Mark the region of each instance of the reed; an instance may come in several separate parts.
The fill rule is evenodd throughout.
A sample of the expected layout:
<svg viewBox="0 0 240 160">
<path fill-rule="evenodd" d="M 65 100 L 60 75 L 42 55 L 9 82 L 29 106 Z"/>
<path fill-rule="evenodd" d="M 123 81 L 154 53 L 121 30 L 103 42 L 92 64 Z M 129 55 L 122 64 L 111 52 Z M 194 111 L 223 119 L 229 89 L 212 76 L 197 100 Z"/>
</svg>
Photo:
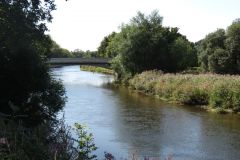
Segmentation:
<svg viewBox="0 0 240 160">
<path fill-rule="evenodd" d="M 113 75 L 114 73 L 114 71 L 110 69 L 101 67 L 95 66 L 81 65 L 80 67 L 82 71 L 87 71 L 101 73 Z"/>
<path fill-rule="evenodd" d="M 154 70 L 151 71 L 146 71 L 140 74 L 135 75 L 134 77 L 129 80 L 129 86 L 134 89 L 145 93 L 146 94 L 150 94 L 165 100 L 176 102 L 181 104 L 194 105 L 198 105 L 205 106 L 207 109 L 221 112 L 226 111 L 240 112 L 240 76 L 233 75 L 229 75 L 209 74 L 211 73 L 203 74 L 165 74 L 160 71 Z"/>
</svg>

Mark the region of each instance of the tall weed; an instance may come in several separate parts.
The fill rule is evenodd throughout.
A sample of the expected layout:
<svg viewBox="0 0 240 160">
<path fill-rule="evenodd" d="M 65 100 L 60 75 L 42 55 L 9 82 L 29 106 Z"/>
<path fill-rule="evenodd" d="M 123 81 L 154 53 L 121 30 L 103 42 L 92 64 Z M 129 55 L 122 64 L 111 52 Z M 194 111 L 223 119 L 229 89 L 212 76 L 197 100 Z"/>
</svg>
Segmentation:
<svg viewBox="0 0 240 160">
<path fill-rule="evenodd" d="M 131 79 L 129 81 L 129 86 L 134 89 L 138 90 L 147 94 L 151 94 L 164 99 L 168 100 L 175 101 L 182 104 L 197 105 L 206 105 L 210 108 L 214 108 L 229 109 L 235 111 L 240 111 L 240 76 L 209 74 L 210 73 L 202 74 L 164 74 L 161 72 L 155 70 L 151 71 L 147 71 L 140 74 L 136 75 Z"/>
</svg>

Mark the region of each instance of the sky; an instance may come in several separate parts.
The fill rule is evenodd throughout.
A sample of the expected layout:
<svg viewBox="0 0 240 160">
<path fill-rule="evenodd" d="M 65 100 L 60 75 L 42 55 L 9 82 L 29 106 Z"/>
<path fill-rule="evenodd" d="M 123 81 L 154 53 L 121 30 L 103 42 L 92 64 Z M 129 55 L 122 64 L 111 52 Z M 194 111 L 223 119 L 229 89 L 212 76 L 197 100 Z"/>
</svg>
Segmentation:
<svg viewBox="0 0 240 160">
<path fill-rule="evenodd" d="M 57 10 L 53 12 L 53 19 L 52 23 L 48 24 L 49 31 L 48 34 L 63 48 L 73 51 L 74 49 L 89 50 L 93 51 L 97 49 L 104 37 L 108 35 L 114 31 L 119 33 L 119 26 L 124 23 L 128 23 L 132 17 L 136 16 L 138 11 L 145 13 L 146 15 L 150 14 L 153 10 L 158 10 L 161 17 L 163 17 L 163 26 L 178 27 L 180 33 L 186 36 L 190 41 L 195 42 L 205 37 L 209 33 L 221 28 L 226 29 L 236 18 L 240 18 L 240 0 L 67 0 L 55 0 Z"/>
</svg>

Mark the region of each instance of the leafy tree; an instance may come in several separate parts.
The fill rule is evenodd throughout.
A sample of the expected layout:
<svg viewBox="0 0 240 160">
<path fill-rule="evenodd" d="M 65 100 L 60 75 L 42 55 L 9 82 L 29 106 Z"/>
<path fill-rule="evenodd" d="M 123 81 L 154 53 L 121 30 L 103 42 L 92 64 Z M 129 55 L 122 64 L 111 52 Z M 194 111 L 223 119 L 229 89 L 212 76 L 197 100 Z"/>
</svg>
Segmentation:
<svg viewBox="0 0 240 160">
<path fill-rule="evenodd" d="M 237 20 L 233 21 L 232 25 L 230 25 L 227 29 L 226 34 L 227 38 L 226 41 L 227 49 L 229 53 L 231 58 L 230 60 L 232 73 L 240 73 L 240 19 L 235 19 Z"/>
<path fill-rule="evenodd" d="M 75 49 L 72 53 L 73 57 L 80 58 L 84 57 L 85 52 L 79 49 Z"/>
<path fill-rule="evenodd" d="M 180 71 L 190 67 L 196 66 L 197 60 L 197 58 L 196 49 L 194 48 L 194 44 L 189 42 L 185 37 L 181 36 L 177 38 L 171 46 L 170 49 L 170 61 L 172 69 L 172 70 L 177 69 L 177 71 Z"/>
<path fill-rule="evenodd" d="M 65 99 L 63 86 L 50 76 L 48 67 L 45 65 L 44 60 L 51 47 L 51 39 L 43 33 L 47 30 L 46 21 L 51 21 L 52 17 L 50 12 L 55 9 L 54 0 L 43 0 L 45 1 L 37 0 L 5 0 L 0 2 L 0 84 L 0 112 L 12 116 L 17 120 L 21 119 L 26 124 L 31 126 L 45 122 L 49 120 L 54 120 L 57 112 L 64 106 Z"/>
<path fill-rule="evenodd" d="M 107 52 L 107 48 L 109 45 L 109 44 L 116 34 L 116 32 L 112 32 L 111 34 L 105 37 L 104 38 L 100 44 L 100 46 L 98 48 L 98 53 L 97 53 L 100 57 L 104 57 L 111 58 L 115 57 L 117 55 L 111 55 L 112 52 Z"/>
<path fill-rule="evenodd" d="M 97 57 L 97 51 L 92 51 L 88 50 L 84 53 L 83 57 L 86 58 Z"/>
<path fill-rule="evenodd" d="M 85 51 L 78 49 L 77 49 L 72 52 L 71 53 L 74 58 L 92 58 L 99 57 L 99 54 L 98 56 L 97 51 L 91 51 L 89 50 Z"/>
<path fill-rule="evenodd" d="M 73 57 L 73 54 L 69 51 L 66 49 L 60 47 L 56 42 L 52 40 L 52 45 L 50 51 L 47 56 L 49 57 L 47 58 L 68 58 Z"/>
<path fill-rule="evenodd" d="M 116 34 L 112 40 L 107 48 L 108 52 L 110 52 L 114 55 L 119 54 L 113 62 L 114 63 L 121 63 L 119 64 L 113 64 L 115 68 L 119 75 L 123 75 L 127 73 L 133 74 L 141 72 L 145 70 L 159 69 L 168 72 L 176 72 L 196 65 L 196 54 L 193 43 L 191 43 L 183 36 L 178 32 L 178 28 L 171 28 L 162 26 L 162 18 L 157 11 L 153 11 L 149 16 L 145 16 L 142 12 L 138 12 L 137 16 L 131 19 L 130 23 L 122 26 L 120 33 Z"/>
<path fill-rule="evenodd" d="M 222 67 L 222 69 L 218 69 L 215 67 L 218 67 L 218 55 L 222 55 L 225 54 L 224 57 L 228 56 L 226 55 L 227 53 L 221 51 L 224 50 L 225 50 L 225 40 L 226 38 L 224 29 L 218 29 L 218 30 L 214 32 L 207 35 L 206 38 L 199 43 L 198 51 L 199 61 L 200 64 L 205 71 L 210 71 L 215 72 L 224 71 Z M 222 50 L 220 50 L 221 48 Z"/>
<path fill-rule="evenodd" d="M 216 73 L 226 73 L 235 74 L 240 72 L 240 39 L 240 20 L 238 19 L 237 19 L 228 27 L 226 31 L 223 29 L 219 29 L 216 31 L 207 35 L 204 39 L 199 42 L 197 46 L 199 61 L 200 64 L 202 68 L 206 71 L 208 71 Z"/>
<path fill-rule="evenodd" d="M 211 72 L 218 73 L 223 73 L 227 72 L 229 68 L 228 69 L 229 63 L 229 53 L 225 50 L 221 48 L 216 48 L 213 53 L 214 54 L 211 54 L 208 58 L 209 65 L 209 69 Z"/>
</svg>

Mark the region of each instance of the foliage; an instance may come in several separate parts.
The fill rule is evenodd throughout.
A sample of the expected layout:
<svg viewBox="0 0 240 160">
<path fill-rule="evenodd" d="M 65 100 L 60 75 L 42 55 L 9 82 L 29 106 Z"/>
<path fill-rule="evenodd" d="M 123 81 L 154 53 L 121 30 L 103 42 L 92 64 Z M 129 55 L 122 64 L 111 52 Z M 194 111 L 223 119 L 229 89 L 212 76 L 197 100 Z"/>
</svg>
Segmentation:
<svg viewBox="0 0 240 160">
<path fill-rule="evenodd" d="M 72 56 L 78 58 L 83 58 L 85 54 L 85 52 L 84 51 L 79 49 L 75 49 L 75 50 L 71 52 Z"/>
<path fill-rule="evenodd" d="M 75 50 L 71 52 L 71 58 L 91 58 L 100 57 L 97 55 L 97 51 L 89 51 L 91 50 L 84 51 L 79 49 L 75 49 Z"/>
<path fill-rule="evenodd" d="M 83 125 L 76 123 L 74 125 L 76 133 L 78 137 L 79 142 L 78 147 L 79 152 L 78 159 L 81 160 L 89 160 L 96 159 L 97 156 L 92 153 L 92 152 L 96 150 L 97 148 L 94 143 L 94 139 L 92 134 L 90 133 L 89 135 L 85 129 L 84 125 Z"/>
<path fill-rule="evenodd" d="M 239 73 L 240 69 L 240 56 L 239 58 L 240 52 L 240 20 L 236 20 L 227 28 L 226 32 L 224 29 L 219 29 L 216 31 L 207 35 L 204 39 L 200 41 L 197 45 L 198 54 L 199 58 L 199 62 L 203 70 L 212 72 L 217 73 L 227 73 L 234 74 Z"/>
<path fill-rule="evenodd" d="M 48 58 L 87 58 L 98 57 L 97 51 L 88 51 L 90 50 L 85 51 L 78 49 L 73 50 L 75 51 L 70 51 L 66 49 L 63 48 L 59 45 L 53 40 L 51 40 L 51 43 L 52 45 L 48 54 L 47 55 Z"/>
<path fill-rule="evenodd" d="M 147 94 L 151 94 L 165 100 L 174 101 L 182 104 L 199 105 L 208 105 L 208 108 L 216 108 L 227 109 L 235 111 L 240 111 L 240 77 L 238 76 L 225 75 L 209 74 L 200 74 L 196 75 L 190 74 L 164 74 L 158 71 L 149 71 L 136 75 L 131 79 L 129 81 L 129 86 L 134 89 L 138 90 Z"/>
<path fill-rule="evenodd" d="M 64 89 L 61 83 L 57 82 L 50 76 L 48 67 L 45 65 L 44 61 L 47 54 L 51 47 L 50 38 L 43 33 L 47 30 L 45 22 L 51 20 L 51 15 L 50 13 L 55 7 L 52 0 L 41 1 L 39 0 L 24 0 L 20 1 L 14 0 L 2 1 L 0 3 L 0 81 L 1 84 L 0 89 L 1 90 L 0 97 L 0 112 L 5 114 L 14 116 L 17 115 L 24 115 L 24 117 L 19 117 L 15 120 L 21 119 L 27 126 L 32 126 L 51 120 L 55 119 L 57 112 L 63 108 L 65 101 Z"/>
<path fill-rule="evenodd" d="M 48 160 L 52 159 L 57 160 L 81 160 L 90 157 L 91 150 L 96 149 L 88 144 L 93 144 L 93 139 L 91 138 L 91 134 L 87 134 L 86 130 L 81 126 L 74 125 L 76 126 L 76 134 L 79 134 L 79 139 L 74 139 L 72 133 L 73 129 L 65 124 L 64 117 L 59 120 L 57 124 L 52 124 L 50 123 L 46 124 L 42 124 L 36 127 L 32 128 L 28 128 L 24 126 L 20 123 L 7 119 L 3 120 L 1 115 L 0 120 L 0 126 L 2 129 L 0 132 L 0 159 L 19 160 L 44 160 Z M 80 144 L 86 145 L 81 147 Z M 86 150 L 89 152 L 82 152 Z"/>
<path fill-rule="evenodd" d="M 113 60 L 112 58 L 111 65 L 112 69 L 116 72 L 114 73 L 117 73 L 117 79 L 122 79 L 127 76 L 125 75 L 127 74 L 125 69 L 121 62 L 122 62 L 122 57 L 121 55 L 117 55 Z"/>
<path fill-rule="evenodd" d="M 116 32 L 112 32 L 111 34 L 105 37 L 104 38 L 101 42 L 99 47 L 98 48 L 97 55 L 98 53 L 99 57 L 101 57 L 112 58 L 116 56 L 115 54 L 111 54 L 114 52 L 108 52 L 107 48 L 109 45 L 109 44 L 116 34 Z"/>
<path fill-rule="evenodd" d="M 76 141 L 70 135 L 68 127 L 64 124 L 60 124 L 56 117 L 57 113 L 63 108 L 65 101 L 65 91 L 62 84 L 51 77 L 49 68 L 45 64 L 46 58 L 51 49 L 51 41 L 50 37 L 44 34 L 47 29 L 45 23 L 51 21 L 51 11 L 55 9 L 54 0 L 5 0 L 0 2 L 0 91 L 0 129 L 0 157 L 4 159 L 24 159 L 28 160 L 32 159 L 36 160 L 49 159 L 75 159 L 71 156 L 77 155 L 79 157 L 77 148 L 74 146 Z M 79 133 L 82 130 L 78 128 Z"/>
<path fill-rule="evenodd" d="M 240 73 L 240 19 L 235 19 L 237 20 L 233 21 L 232 25 L 229 26 L 226 31 L 226 38 L 227 36 L 226 42 L 226 46 L 228 53 L 229 51 L 230 57 L 230 69 L 232 73 Z"/>
<path fill-rule="evenodd" d="M 86 51 L 85 51 L 82 57 L 85 58 L 87 58 L 98 57 L 97 52 L 98 51 L 92 51 L 88 50 Z"/>
<path fill-rule="evenodd" d="M 113 70 L 107 68 L 95 66 L 81 65 L 80 68 L 82 71 L 87 71 L 101 73 L 113 75 L 114 74 Z"/>
<path fill-rule="evenodd" d="M 193 67 L 189 68 L 181 72 L 183 74 L 198 74 L 203 73 L 203 71 L 201 67 Z"/>
<path fill-rule="evenodd" d="M 16 124 L 15 122 L 8 121 L 8 123 L 4 123 L 1 118 L 0 124 L 1 128 L 0 136 L 1 140 L 0 149 L 0 155 L 1 159 L 10 159 L 10 160 L 14 159 L 18 160 L 23 159 L 28 160 L 32 159 L 39 160 L 44 159 L 48 159 L 48 155 L 50 155 L 50 149 L 44 136 L 46 136 L 48 131 L 48 129 L 43 126 L 38 126 L 37 128 L 33 129 L 25 128 L 24 126 Z"/>
<path fill-rule="evenodd" d="M 60 47 L 56 42 L 52 40 L 52 46 L 49 53 L 48 54 L 48 58 L 68 58 L 73 57 L 73 54 L 69 51 L 66 49 Z"/>
<path fill-rule="evenodd" d="M 178 28 L 171 28 L 162 26 L 162 18 L 157 11 L 153 11 L 149 16 L 145 16 L 143 13 L 139 12 L 136 17 L 132 18 L 129 24 L 122 25 L 120 33 L 116 34 L 109 43 L 107 50 L 112 55 L 117 55 L 113 61 L 113 68 L 120 76 L 128 74 L 133 75 L 141 72 L 147 70 L 156 69 L 160 69 L 167 72 L 175 72 L 183 70 L 189 67 L 195 66 L 197 59 L 195 50 L 193 44 L 189 42 L 186 38 L 178 32 Z"/>
</svg>

